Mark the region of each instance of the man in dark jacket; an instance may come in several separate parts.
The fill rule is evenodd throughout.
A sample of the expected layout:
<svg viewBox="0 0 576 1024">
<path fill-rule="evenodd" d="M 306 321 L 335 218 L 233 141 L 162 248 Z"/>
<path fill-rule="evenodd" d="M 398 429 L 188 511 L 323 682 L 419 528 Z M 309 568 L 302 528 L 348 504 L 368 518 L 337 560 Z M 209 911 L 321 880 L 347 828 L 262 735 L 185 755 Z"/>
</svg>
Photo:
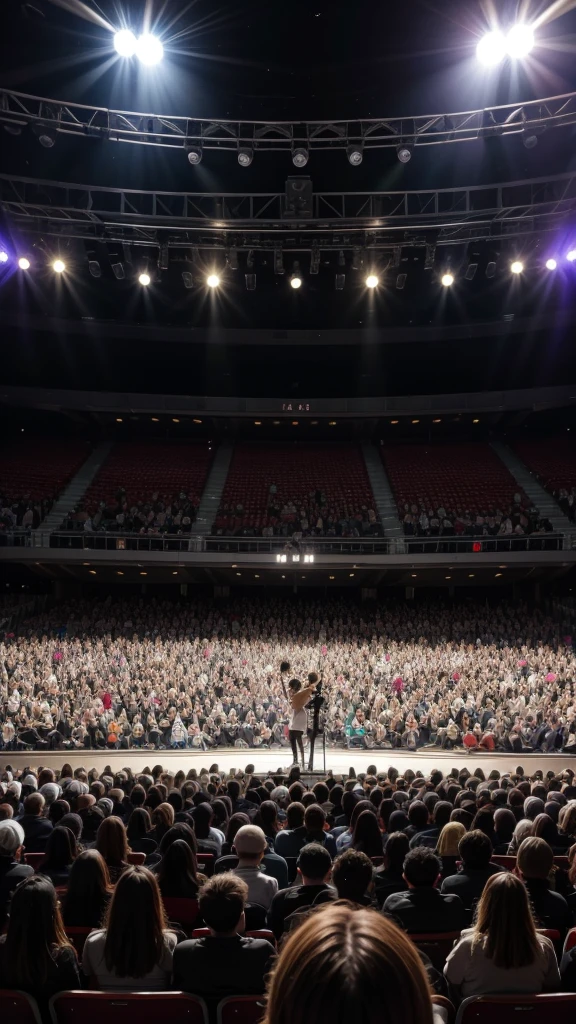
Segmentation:
<svg viewBox="0 0 576 1024">
<path fill-rule="evenodd" d="M 487 835 L 480 830 L 474 830 L 465 834 L 460 841 L 458 848 L 459 855 L 462 862 L 462 870 L 457 874 L 448 876 L 442 883 L 441 891 L 443 895 L 451 894 L 459 896 L 466 908 L 468 924 L 471 922 L 474 909 L 482 894 L 487 881 L 494 874 L 502 870 L 501 866 L 490 862 L 493 850 L 492 843 Z"/>
<path fill-rule="evenodd" d="M 278 892 L 273 898 L 268 915 L 268 925 L 278 940 L 285 930 L 285 923 L 291 915 L 302 908 L 311 906 L 319 894 L 329 889 L 328 881 L 330 877 L 332 864 L 330 855 L 324 847 L 316 843 L 310 843 L 301 849 L 298 859 L 298 884 Z"/>
<path fill-rule="evenodd" d="M 19 862 L 23 851 L 24 833 L 20 824 L 11 819 L 0 821 L 0 931 L 3 929 L 12 893 L 22 879 L 34 873 L 33 867 Z"/>
<path fill-rule="evenodd" d="M 44 797 L 39 792 L 35 792 L 26 797 L 24 804 L 24 813 L 19 821 L 24 833 L 24 845 L 26 853 L 44 852 L 53 827 L 52 821 L 42 817 L 45 804 Z"/>
<path fill-rule="evenodd" d="M 442 895 L 436 887 L 440 879 L 441 871 L 441 861 L 428 847 L 417 847 L 409 852 L 405 858 L 403 868 L 404 878 L 407 884 L 407 891 L 390 895 L 384 903 L 383 914 L 396 920 L 405 931 L 412 933 L 458 932 L 465 926 L 465 908 L 460 898 L 455 895 Z"/>
</svg>

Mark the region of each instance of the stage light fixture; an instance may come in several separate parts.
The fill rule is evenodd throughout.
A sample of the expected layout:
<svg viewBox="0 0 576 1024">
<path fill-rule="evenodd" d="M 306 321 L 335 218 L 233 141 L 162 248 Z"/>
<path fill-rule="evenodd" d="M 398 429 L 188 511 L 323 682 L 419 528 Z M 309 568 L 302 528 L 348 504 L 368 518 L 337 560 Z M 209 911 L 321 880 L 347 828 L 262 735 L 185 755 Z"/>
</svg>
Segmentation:
<svg viewBox="0 0 576 1024">
<path fill-rule="evenodd" d="M 111 268 L 114 275 L 117 280 L 121 280 L 125 279 L 125 268 L 122 262 L 111 263 Z"/>
<path fill-rule="evenodd" d="M 135 52 L 139 60 L 146 66 L 153 66 L 157 64 L 162 60 L 164 51 L 162 42 L 156 37 L 151 34 L 144 34 L 138 38 Z"/>
<path fill-rule="evenodd" d="M 545 264 L 546 268 L 547 269 L 551 271 L 555 270 L 557 267 L 557 260 L 554 258 L 551 258 L 547 259 Z"/>
<path fill-rule="evenodd" d="M 309 150 L 303 147 L 297 147 L 292 150 L 292 163 L 298 168 L 302 168 L 307 165 L 309 158 Z"/>
<path fill-rule="evenodd" d="M 314 555 L 312 554 L 305 554 L 304 557 L 304 562 L 310 564 L 314 563 Z"/>
<path fill-rule="evenodd" d="M 573 262 L 576 261 L 576 249 L 572 249 L 568 251 L 566 258 L 569 262 Z"/>
<path fill-rule="evenodd" d="M 20 269 L 25 271 L 30 269 L 30 262 L 28 258 L 24 257 L 20 257 L 18 260 L 18 265 Z"/>
<path fill-rule="evenodd" d="M 160 270 L 164 271 L 168 270 L 169 264 L 169 246 L 166 244 L 162 244 L 159 253 L 158 266 Z"/>
<path fill-rule="evenodd" d="M 189 162 L 193 167 L 199 165 L 202 159 L 203 153 L 201 146 L 195 146 L 189 148 L 187 152 L 187 158 Z"/>
<path fill-rule="evenodd" d="M 151 284 L 151 279 L 149 273 L 144 272 L 139 275 L 138 280 L 140 285 L 146 287 Z"/>
<path fill-rule="evenodd" d="M 302 280 L 299 263 L 298 261 L 294 261 L 292 274 L 290 278 L 290 284 L 293 289 L 299 289 L 302 284 Z"/>
<path fill-rule="evenodd" d="M 286 554 L 277 554 L 276 557 L 276 562 L 279 563 L 285 563 L 287 562 L 287 558 Z"/>
<path fill-rule="evenodd" d="M 519 23 L 513 26 L 509 31 L 506 37 L 506 49 L 508 56 L 514 59 L 520 59 L 528 55 L 531 51 L 534 45 L 534 33 L 532 27 L 528 25 Z"/>
<path fill-rule="evenodd" d="M 529 150 L 535 148 L 538 142 L 538 137 L 533 131 L 529 131 L 526 135 L 526 129 L 522 140 L 525 148 Z"/>
<path fill-rule="evenodd" d="M 470 281 L 474 278 L 478 268 L 478 263 L 472 263 L 471 261 L 468 265 L 464 276 L 465 280 Z"/>
<path fill-rule="evenodd" d="M 189 290 L 193 287 L 193 274 L 189 271 L 182 271 L 182 277 L 183 283 L 185 288 Z"/>
<path fill-rule="evenodd" d="M 57 273 L 62 274 L 66 269 L 66 265 L 62 259 L 56 259 L 52 265 L 52 269 Z"/>
<path fill-rule="evenodd" d="M 315 275 L 319 274 L 320 262 L 320 251 L 317 245 L 313 244 L 311 252 L 310 270 L 310 274 Z"/>
<path fill-rule="evenodd" d="M 257 279 L 255 273 L 245 273 L 245 281 L 247 291 L 252 291 L 256 290 Z"/>
<path fill-rule="evenodd" d="M 343 290 L 345 286 L 345 274 L 341 273 L 337 273 L 335 276 L 335 286 L 336 290 Z"/>
<path fill-rule="evenodd" d="M 114 46 L 117 53 L 121 56 L 129 59 L 135 55 L 138 43 L 134 34 L 128 29 L 123 29 L 115 33 L 114 38 Z"/>
<path fill-rule="evenodd" d="M 442 275 L 441 282 L 444 287 L 450 287 L 454 282 L 454 277 L 451 272 L 447 272 Z"/>
<path fill-rule="evenodd" d="M 408 144 L 404 143 L 400 143 L 396 150 L 398 160 L 403 164 L 405 164 L 409 162 L 412 156 L 412 146 Z"/>
<path fill-rule="evenodd" d="M 522 273 L 524 269 L 524 266 L 521 260 L 515 260 L 510 264 L 510 269 L 512 273 L 518 275 Z"/>
<path fill-rule="evenodd" d="M 234 271 L 238 270 L 238 251 L 236 247 L 232 246 L 229 250 L 227 257 L 227 265 Z"/>
<path fill-rule="evenodd" d="M 248 147 L 241 147 L 238 152 L 238 162 L 241 167 L 248 167 L 252 164 L 254 156 L 254 152 L 252 148 Z"/>
<path fill-rule="evenodd" d="M 45 148 L 51 148 L 55 145 L 56 139 L 56 131 L 49 127 L 42 125 L 33 125 L 32 130 L 38 139 L 39 143 Z"/>
<path fill-rule="evenodd" d="M 9 257 L 8 253 L 4 250 L 0 250 L 0 263 L 4 263 L 8 262 L 9 258 Z"/>
<path fill-rule="evenodd" d="M 215 273 L 212 273 L 207 276 L 206 283 L 211 288 L 217 288 L 220 284 L 220 279 L 219 275 Z"/>
<path fill-rule="evenodd" d="M 492 279 L 495 275 L 496 269 L 496 261 L 489 261 L 486 266 L 485 274 L 488 279 Z"/>
<path fill-rule="evenodd" d="M 379 283 L 378 277 L 374 274 L 369 274 L 365 280 L 366 288 L 373 289 L 377 287 Z"/>
<path fill-rule="evenodd" d="M 507 51 L 507 41 L 503 33 L 499 29 L 485 34 L 479 42 L 476 49 L 477 59 L 486 66 L 491 67 L 495 66 L 503 60 Z"/>
<path fill-rule="evenodd" d="M 363 146 L 360 144 L 353 144 L 347 147 L 347 157 L 351 166 L 359 166 L 363 160 Z"/>
<path fill-rule="evenodd" d="M 292 562 L 294 563 L 298 563 L 300 560 L 300 555 L 298 554 L 292 554 Z"/>
<path fill-rule="evenodd" d="M 95 278 L 100 278 L 102 273 L 100 264 L 98 260 L 92 259 L 88 261 L 88 267 L 90 275 Z"/>
<path fill-rule="evenodd" d="M 285 273 L 285 269 L 283 261 L 283 254 L 281 248 L 278 247 L 274 249 L 274 273 L 277 275 L 282 275 Z"/>
<path fill-rule="evenodd" d="M 403 290 L 405 286 L 407 277 L 407 273 L 401 273 L 397 275 L 396 282 L 396 290 Z"/>
</svg>

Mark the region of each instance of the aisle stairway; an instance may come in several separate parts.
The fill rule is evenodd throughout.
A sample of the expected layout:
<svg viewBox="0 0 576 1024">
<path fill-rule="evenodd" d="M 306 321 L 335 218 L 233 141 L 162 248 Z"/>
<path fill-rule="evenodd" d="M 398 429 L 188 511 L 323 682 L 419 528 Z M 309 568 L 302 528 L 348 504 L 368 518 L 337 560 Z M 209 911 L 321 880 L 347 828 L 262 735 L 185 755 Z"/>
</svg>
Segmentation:
<svg viewBox="0 0 576 1024">
<path fill-rule="evenodd" d="M 362 450 L 378 514 L 383 527 L 384 535 L 394 541 L 393 546 L 398 554 L 404 551 L 404 533 L 398 517 L 397 506 L 378 449 L 370 443 L 362 443 Z"/>
<path fill-rule="evenodd" d="M 101 466 L 107 458 L 112 446 L 111 442 L 106 442 L 95 447 L 91 454 L 86 460 L 60 496 L 38 528 L 38 533 L 50 533 L 60 528 L 66 515 L 79 504 L 85 493 Z"/>
<path fill-rule="evenodd" d="M 201 498 L 196 521 L 193 527 L 193 534 L 200 537 L 205 537 L 209 535 L 221 501 L 222 494 L 228 473 L 233 451 L 233 444 L 229 442 L 222 442 L 218 448 Z"/>
<path fill-rule="evenodd" d="M 492 442 L 491 447 L 512 474 L 519 485 L 533 504 L 539 511 L 541 515 L 549 520 L 555 532 L 571 535 L 575 532 L 574 527 L 563 513 L 553 498 L 541 485 L 536 478 L 519 458 L 508 446 L 501 442 Z"/>
</svg>

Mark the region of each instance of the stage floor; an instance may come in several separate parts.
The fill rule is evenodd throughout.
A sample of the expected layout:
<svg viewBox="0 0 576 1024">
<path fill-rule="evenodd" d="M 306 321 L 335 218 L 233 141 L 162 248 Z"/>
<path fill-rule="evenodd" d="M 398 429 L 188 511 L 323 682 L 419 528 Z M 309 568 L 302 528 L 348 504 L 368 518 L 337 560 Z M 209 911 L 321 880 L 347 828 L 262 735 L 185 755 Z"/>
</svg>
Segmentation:
<svg viewBox="0 0 576 1024">
<path fill-rule="evenodd" d="M 107 764 L 115 771 L 129 765 L 133 771 L 140 772 L 146 765 L 150 768 L 158 764 L 171 771 L 208 768 L 216 762 L 221 770 L 227 773 L 233 768 L 244 771 L 248 763 L 255 764 L 256 774 L 275 773 L 290 766 L 291 760 L 288 750 L 240 750 L 232 748 L 220 748 L 216 751 L 112 751 L 44 752 L 0 752 L 0 771 L 8 764 L 18 769 L 41 766 L 59 769 L 66 761 L 74 767 L 97 768 L 100 773 Z M 351 766 L 358 773 L 366 771 L 368 764 L 376 765 L 378 772 L 394 766 L 400 773 L 406 769 L 420 770 L 427 776 L 435 767 L 446 773 L 454 767 L 466 767 L 471 771 L 480 766 L 486 773 L 494 769 L 504 772 L 512 772 L 520 764 L 528 775 L 538 770 L 559 772 L 569 767 L 576 772 L 576 758 L 560 754 L 487 754 L 471 755 L 465 752 L 434 750 L 422 750 L 416 753 L 404 751 L 368 751 L 329 749 L 326 753 L 326 768 L 336 775 L 347 774 Z M 323 773 L 322 751 L 315 759 L 315 768 Z"/>
</svg>

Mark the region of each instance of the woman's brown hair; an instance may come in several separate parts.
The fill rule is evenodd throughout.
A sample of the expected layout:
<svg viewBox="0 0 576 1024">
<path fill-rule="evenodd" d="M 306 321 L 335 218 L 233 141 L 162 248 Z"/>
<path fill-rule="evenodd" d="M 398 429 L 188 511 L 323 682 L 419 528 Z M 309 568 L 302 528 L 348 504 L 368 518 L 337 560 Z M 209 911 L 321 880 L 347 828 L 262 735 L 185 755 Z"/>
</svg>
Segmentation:
<svg viewBox="0 0 576 1024">
<path fill-rule="evenodd" d="M 483 943 L 486 956 L 491 959 L 496 967 L 506 969 L 520 968 L 534 963 L 541 951 L 526 889 L 522 881 L 511 872 L 499 872 L 488 879 L 478 906 L 477 917 L 474 929 L 473 944 Z"/>
<path fill-rule="evenodd" d="M 348 1024 L 352 1019 L 366 1024 L 380 1024 L 384 1019 L 390 1024 L 433 1024 L 430 984 L 417 951 L 407 936 L 391 921 L 371 909 L 351 909 L 350 904 L 342 902 L 323 907 L 307 919 L 288 939 L 281 952 L 269 982 L 265 1024 L 316 1024 L 321 1020 L 330 1020 L 331 1024 Z"/>
<path fill-rule="evenodd" d="M 156 878 L 148 869 L 140 866 L 132 866 L 124 871 L 117 883 L 106 914 L 105 929 L 106 933 L 104 956 L 107 968 L 119 977 L 142 977 L 152 971 L 162 958 L 164 950 L 164 932 L 167 924 Z"/>
<path fill-rule="evenodd" d="M 110 816 L 101 822 L 96 835 L 96 848 L 103 857 L 107 865 L 118 867 L 126 863 L 129 850 L 125 826 L 121 819 L 116 816 Z"/>
<path fill-rule="evenodd" d="M 174 819 L 175 815 L 173 806 L 167 802 L 163 802 L 156 807 L 152 812 L 151 816 L 152 824 L 155 826 L 160 826 L 168 830 L 174 823 Z"/>
<path fill-rule="evenodd" d="M 4 949 L 6 978 L 17 988 L 39 987 L 46 983 L 50 970 L 54 964 L 54 954 L 58 949 L 69 948 L 73 957 L 73 948 L 66 937 L 55 890 L 50 880 L 40 874 L 35 874 L 23 880 L 13 892 L 10 907 L 10 915 Z"/>
</svg>

